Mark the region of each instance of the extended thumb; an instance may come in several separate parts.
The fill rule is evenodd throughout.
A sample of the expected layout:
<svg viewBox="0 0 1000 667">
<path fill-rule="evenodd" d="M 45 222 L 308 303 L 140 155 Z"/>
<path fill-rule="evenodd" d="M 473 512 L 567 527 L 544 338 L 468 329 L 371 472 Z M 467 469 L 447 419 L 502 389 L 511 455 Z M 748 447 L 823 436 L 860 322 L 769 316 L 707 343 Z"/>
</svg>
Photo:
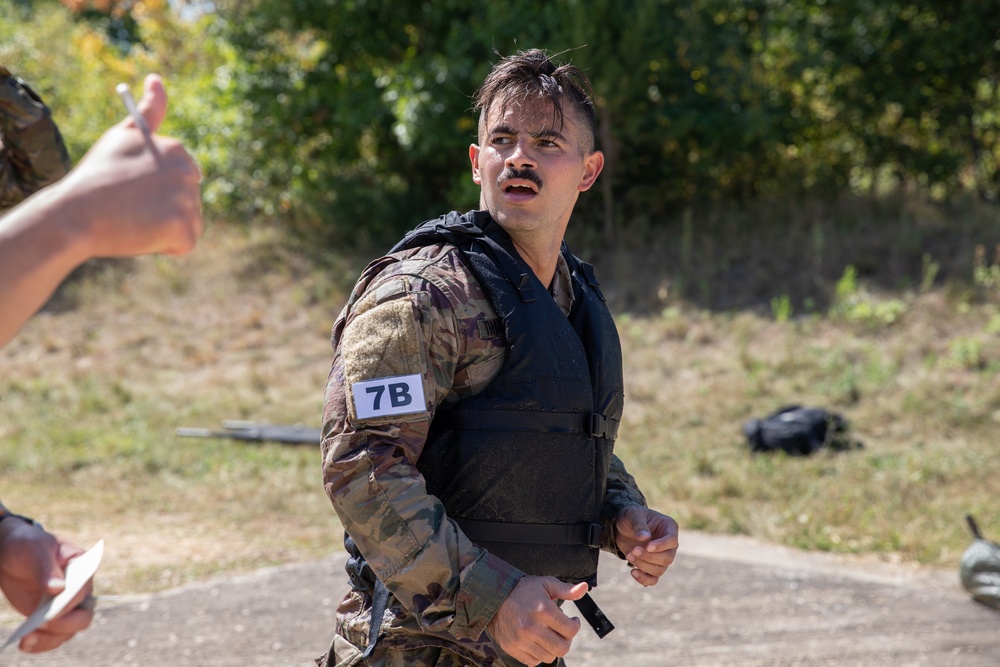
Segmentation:
<svg viewBox="0 0 1000 667">
<path fill-rule="evenodd" d="M 166 116 L 167 108 L 167 97 L 163 82 L 158 74 L 148 74 L 144 81 L 144 93 L 137 105 L 138 109 L 143 116 L 151 132 L 156 133 Z"/>
<path fill-rule="evenodd" d="M 46 591 L 49 595 L 56 596 L 64 590 L 66 585 L 64 569 L 60 567 L 58 563 L 53 561 L 44 566 L 41 575 L 40 580 L 45 582 Z"/>
<path fill-rule="evenodd" d="M 641 541 L 647 540 L 651 538 L 651 533 L 644 512 L 630 509 L 624 516 L 624 522 L 627 529 L 635 538 Z"/>
</svg>

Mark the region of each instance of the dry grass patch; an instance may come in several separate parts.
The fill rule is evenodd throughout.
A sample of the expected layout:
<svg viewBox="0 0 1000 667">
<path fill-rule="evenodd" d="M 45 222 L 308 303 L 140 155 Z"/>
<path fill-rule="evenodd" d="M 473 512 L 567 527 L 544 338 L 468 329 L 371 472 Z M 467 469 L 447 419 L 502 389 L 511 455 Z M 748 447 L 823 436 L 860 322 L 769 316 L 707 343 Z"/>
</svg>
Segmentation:
<svg viewBox="0 0 1000 667">
<path fill-rule="evenodd" d="M 358 267 L 347 261 L 324 272 L 285 249 L 274 234 L 260 231 L 248 234 L 216 228 L 207 233 L 196 253 L 184 258 L 158 257 L 89 266 L 86 276 L 73 282 L 0 353 L 0 464 L 3 468 L 5 502 L 84 546 L 104 537 L 108 545 L 101 575 L 101 593 L 119 593 L 154 590 L 219 573 L 317 557 L 339 548 L 341 530 L 322 490 L 318 448 L 182 439 L 173 434 L 178 425 L 216 427 L 223 418 L 318 425 L 330 356 L 329 331 Z"/>
<path fill-rule="evenodd" d="M 740 533 L 804 548 L 860 553 L 876 552 L 887 558 L 951 566 L 970 541 L 962 519 L 964 512 L 976 514 L 990 525 L 992 534 L 1000 533 L 1000 490 L 993 438 L 1000 423 L 1000 339 L 986 332 L 997 308 L 987 304 L 972 309 L 949 306 L 939 293 L 910 299 L 901 322 L 877 328 L 834 319 L 809 317 L 782 324 L 762 316 L 667 311 L 660 317 L 619 317 L 625 343 L 627 408 L 619 449 L 657 505 L 673 513 L 683 526 L 717 532 Z M 805 460 L 781 455 L 751 455 L 740 430 L 743 422 L 789 404 L 820 406 L 840 412 L 853 424 L 852 438 L 864 447 L 844 452 L 825 451 Z M 976 364 L 955 353 L 955 340 L 974 341 Z M 687 322 L 685 335 L 678 335 L 678 318 Z"/>
<path fill-rule="evenodd" d="M 597 262 L 625 346 L 626 412 L 617 449 L 655 506 L 675 515 L 683 528 L 743 534 L 796 546 L 953 567 L 969 539 L 961 515 L 973 512 L 989 536 L 1000 536 L 1000 477 L 993 438 L 1000 425 L 1000 303 L 988 265 L 981 280 L 931 280 L 930 263 L 886 252 L 890 266 L 918 267 L 906 280 L 863 272 L 847 281 L 844 265 L 830 266 L 872 238 L 863 228 L 855 241 L 831 235 L 832 211 L 819 209 L 804 233 L 816 255 L 796 285 L 818 285 L 825 296 L 806 309 L 809 292 L 785 290 L 794 272 L 785 267 L 774 280 L 738 252 L 742 243 L 755 254 L 770 246 L 762 239 L 749 242 L 737 221 L 720 223 L 733 237 L 656 237 L 635 247 L 586 252 Z M 6 503 L 85 546 L 105 537 L 108 549 L 99 584 L 102 594 L 150 591 L 222 573 L 318 557 L 340 548 L 341 530 L 322 490 L 318 448 L 176 438 L 177 426 L 217 426 L 223 418 L 318 425 L 330 357 L 329 330 L 359 272 L 375 251 L 307 260 L 273 233 L 213 228 L 191 256 L 99 264 L 74 281 L 0 353 L 0 454 Z M 863 449 L 807 457 L 751 456 L 741 434 L 741 423 L 791 403 L 828 407 L 847 416 Z M 942 266 L 955 275 L 961 263 L 951 256 Z M 922 226 L 922 238 L 945 238 Z M 876 266 L 866 254 L 857 265 Z"/>
</svg>

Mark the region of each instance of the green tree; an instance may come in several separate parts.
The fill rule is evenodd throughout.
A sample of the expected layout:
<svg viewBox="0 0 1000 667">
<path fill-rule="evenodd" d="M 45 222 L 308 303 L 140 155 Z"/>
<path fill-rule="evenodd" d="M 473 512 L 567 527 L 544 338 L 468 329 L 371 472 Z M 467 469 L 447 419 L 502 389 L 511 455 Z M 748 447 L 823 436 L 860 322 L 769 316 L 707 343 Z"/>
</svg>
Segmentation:
<svg viewBox="0 0 1000 667">
<path fill-rule="evenodd" d="M 870 0 L 849 0 L 824 3 L 821 19 L 810 24 L 823 60 L 837 127 L 857 146 L 855 176 L 871 187 L 879 186 L 879 177 L 892 177 L 891 187 L 908 182 L 940 195 L 952 194 L 970 185 L 986 196 L 996 196 L 1000 180 L 997 169 L 998 79 L 1000 72 L 1000 4 L 987 0 L 969 0 L 957 3 L 932 0 L 877 2 Z"/>
<path fill-rule="evenodd" d="M 624 2 L 562 0 L 542 5 L 521 0 L 504 3 L 445 2 L 422 5 L 304 0 L 289 4 L 261 0 L 224 6 L 225 32 L 248 65 L 240 89 L 253 106 L 254 140 L 262 143 L 266 164 L 260 171 L 266 191 L 276 190 L 296 224 L 341 231 L 330 238 L 392 232 L 449 208 L 471 208 L 477 203 L 462 155 L 475 136 L 475 120 L 469 112 L 469 97 L 498 55 L 538 45 L 587 69 L 596 85 L 601 122 L 599 142 L 609 157 L 601 205 L 582 210 L 581 217 L 615 229 L 615 219 L 641 212 L 648 217 L 665 216 L 677 202 L 732 196 L 749 198 L 777 190 L 787 171 L 781 147 L 807 118 L 793 116 L 787 82 L 774 76 L 763 57 L 788 60 L 790 52 L 771 54 L 772 7 L 766 2 L 633 0 Z"/>
<path fill-rule="evenodd" d="M 220 0 L 212 5 L 164 0 L 39 1 L 0 0 L 0 62 L 14 65 L 50 101 L 75 160 L 123 110 L 111 91 L 119 80 L 138 88 L 144 73 L 156 70 L 166 77 L 172 106 L 164 131 L 182 138 L 203 167 L 207 210 L 211 216 L 283 224 L 316 246 L 371 240 L 387 243 L 404 229 L 449 209 L 473 209 L 478 201 L 465 156 L 478 128 L 470 97 L 495 60 L 518 49 L 540 47 L 585 69 L 594 83 L 598 108 L 598 144 L 608 157 L 597 191 L 585 195 L 575 224 L 600 228 L 612 239 L 629 221 L 671 225 L 680 211 L 704 201 L 736 202 L 906 188 L 943 197 L 969 189 L 994 198 L 1000 188 L 998 129 L 1000 6 L 991 1 L 875 0 L 583 0 L 405 3 L 363 0 Z"/>
</svg>

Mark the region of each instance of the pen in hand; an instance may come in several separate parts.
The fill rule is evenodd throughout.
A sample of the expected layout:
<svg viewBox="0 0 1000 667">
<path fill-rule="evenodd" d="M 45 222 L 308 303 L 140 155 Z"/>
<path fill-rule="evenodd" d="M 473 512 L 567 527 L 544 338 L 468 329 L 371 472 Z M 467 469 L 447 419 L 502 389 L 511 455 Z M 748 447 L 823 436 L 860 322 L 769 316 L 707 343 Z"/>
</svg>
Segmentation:
<svg viewBox="0 0 1000 667">
<path fill-rule="evenodd" d="M 147 137 L 151 134 L 144 117 L 139 111 L 127 85 L 124 83 L 119 83 L 116 87 L 116 91 L 123 101 L 128 111 L 136 125 Z"/>
</svg>

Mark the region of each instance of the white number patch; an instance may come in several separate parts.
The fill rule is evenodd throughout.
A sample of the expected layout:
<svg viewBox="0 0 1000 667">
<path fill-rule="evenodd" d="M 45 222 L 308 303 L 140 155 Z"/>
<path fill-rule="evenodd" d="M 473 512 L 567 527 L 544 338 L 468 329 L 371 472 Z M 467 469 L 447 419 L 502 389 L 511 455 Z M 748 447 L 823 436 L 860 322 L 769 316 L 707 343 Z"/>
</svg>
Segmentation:
<svg viewBox="0 0 1000 667">
<path fill-rule="evenodd" d="M 355 408 L 359 420 L 392 415 L 418 413 L 426 410 L 421 374 L 376 379 L 352 383 Z"/>
</svg>

